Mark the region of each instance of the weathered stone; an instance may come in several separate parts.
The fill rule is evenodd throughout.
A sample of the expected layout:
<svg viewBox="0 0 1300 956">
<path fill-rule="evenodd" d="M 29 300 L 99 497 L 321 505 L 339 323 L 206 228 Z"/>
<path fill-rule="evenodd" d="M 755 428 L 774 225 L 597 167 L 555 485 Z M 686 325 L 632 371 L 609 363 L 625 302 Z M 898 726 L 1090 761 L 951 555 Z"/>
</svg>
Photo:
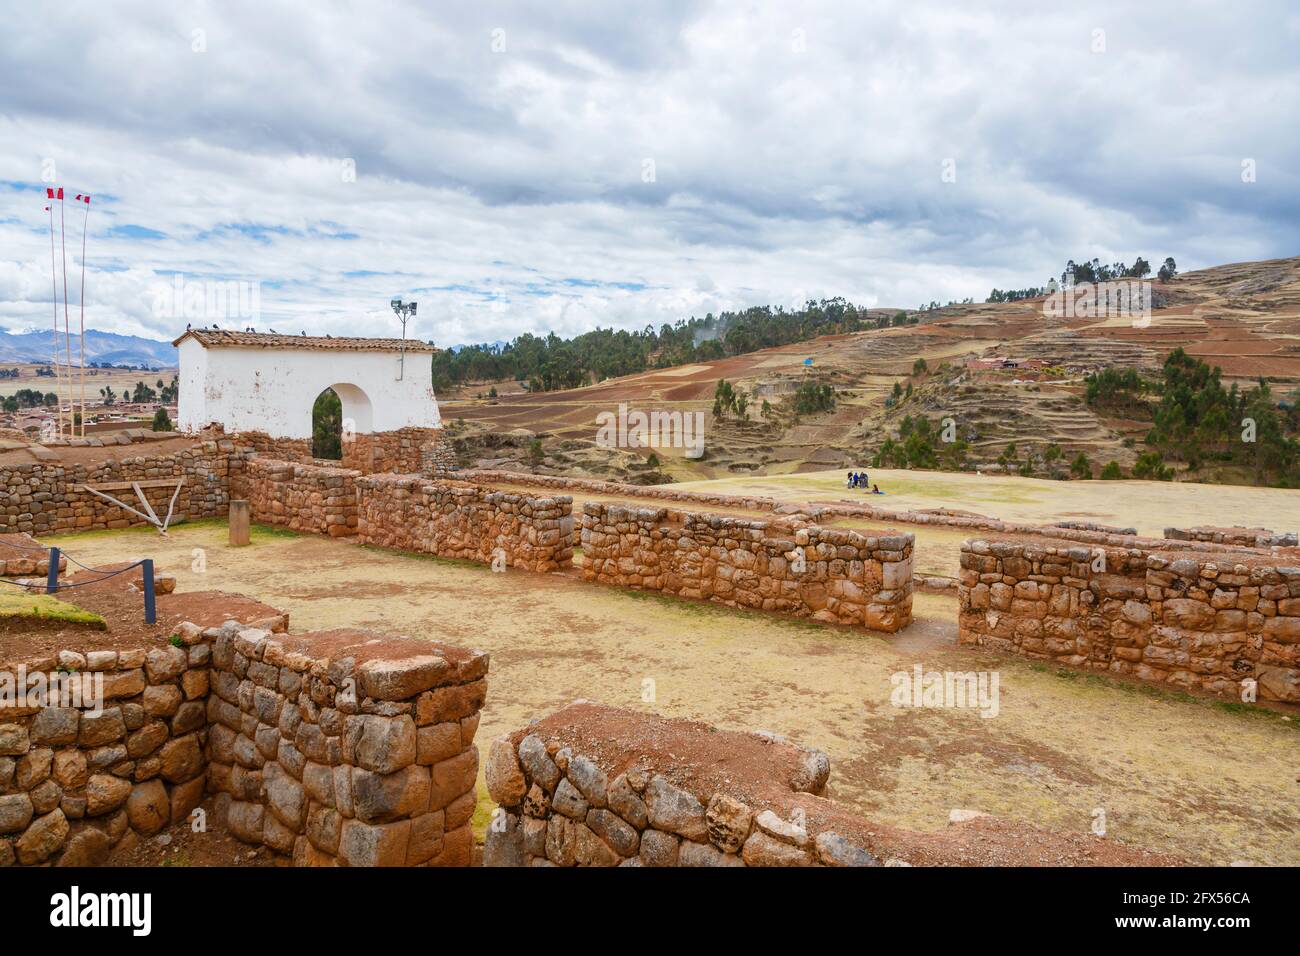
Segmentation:
<svg viewBox="0 0 1300 956">
<path fill-rule="evenodd" d="M 96 774 L 90 777 L 86 786 L 87 808 L 87 815 L 96 817 L 113 811 L 124 804 L 133 790 L 130 781 L 106 774 Z"/>
<path fill-rule="evenodd" d="M 524 856 L 525 846 L 524 835 L 519 816 L 499 810 L 498 815 L 489 826 L 485 837 L 484 854 L 484 866 L 495 867 L 519 867 L 524 865 Z"/>
<path fill-rule="evenodd" d="M 626 774 L 621 774 L 612 782 L 607 790 L 608 807 L 639 831 L 648 825 L 648 816 L 645 804 L 637 792 L 631 787 Z"/>
<path fill-rule="evenodd" d="M 740 850 L 749 834 L 753 812 L 748 806 L 725 794 L 719 793 L 714 795 L 706 811 L 706 824 L 710 842 L 724 852 L 735 853 Z"/>
<path fill-rule="evenodd" d="M 34 815 L 34 808 L 29 795 L 25 793 L 20 793 L 0 796 L 0 834 L 21 832 L 27 827 Z"/>
<path fill-rule="evenodd" d="M 586 825 L 622 857 L 634 856 L 638 852 L 639 842 L 639 834 L 635 829 L 610 810 L 598 808 L 589 811 L 586 817 Z"/>
<path fill-rule="evenodd" d="M 587 802 L 568 779 L 564 778 L 560 781 L 552 798 L 551 803 L 553 811 L 560 813 L 572 819 L 580 821 L 586 818 L 588 807 Z"/>
<path fill-rule="evenodd" d="M 362 663 L 358 669 L 358 674 L 361 688 L 366 696 L 380 700 L 402 701 L 406 700 L 447 681 L 454 673 L 455 668 L 443 657 L 436 655 L 425 655 L 398 660 L 375 660 Z"/>
<path fill-rule="evenodd" d="M 680 839 L 676 836 L 653 829 L 647 829 L 640 836 L 639 857 L 645 867 L 672 867 L 677 865 Z"/>
<path fill-rule="evenodd" d="M 484 770 L 489 794 L 494 801 L 503 807 L 514 807 L 521 803 L 526 792 L 526 781 L 513 746 L 508 738 L 503 737 L 494 740 L 490 746 Z"/>
<path fill-rule="evenodd" d="M 178 678 L 188 665 L 188 651 L 183 647 L 168 646 L 149 650 L 145 659 L 145 671 L 150 684 L 160 684 Z"/>
<path fill-rule="evenodd" d="M 56 809 L 51 812 L 34 820 L 15 844 L 15 849 L 19 862 L 24 865 L 32 865 L 43 862 L 64 845 L 70 829 L 68 821 L 60 809 Z"/>
<path fill-rule="evenodd" d="M 57 863 L 59 867 L 75 867 L 98 866 L 104 863 L 108 858 L 112 844 L 107 833 L 90 825 L 80 830 L 69 838 Z"/>
<path fill-rule="evenodd" d="M 29 731 L 32 743 L 54 746 L 72 744 L 78 740 L 80 713 L 75 707 L 46 707 L 37 714 L 30 724 Z"/>
<path fill-rule="evenodd" d="M 126 730 L 119 707 L 107 708 L 98 715 L 87 713 L 80 718 L 78 742 L 81 747 L 88 747 L 106 745 L 125 738 Z"/>
<path fill-rule="evenodd" d="M 159 755 L 161 762 L 161 775 L 168 783 L 177 783 L 190 780 L 202 772 L 203 766 L 202 754 L 196 735 L 191 734 L 183 737 L 172 739 L 161 748 Z"/>
<path fill-rule="evenodd" d="M 677 865 L 683 867 L 734 867 L 746 865 L 736 854 L 724 853 L 710 844 L 693 842 L 684 839 L 679 848 Z"/>
<path fill-rule="evenodd" d="M 823 792 L 830 775 L 830 761 L 826 754 L 817 750 L 806 750 L 791 782 L 792 788 L 797 792 L 805 792 L 819 795 Z"/>
<path fill-rule="evenodd" d="M 705 809 L 692 794 L 673 785 L 662 776 L 657 775 L 648 783 L 644 794 L 649 821 L 655 828 L 675 833 L 687 839 L 701 842 L 709 838 L 705 818 Z"/>
<path fill-rule="evenodd" d="M 158 832 L 169 824 L 171 816 L 171 807 L 168 792 L 162 781 L 155 779 L 134 785 L 126 799 L 126 812 L 131 828 L 141 835 L 148 836 Z"/>
<path fill-rule="evenodd" d="M 427 768 L 417 765 L 410 765 L 399 771 L 387 774 L 380 774 L 358 767 L 352 769 L 352 796 L 355 816 L 365 823 L 386 823 L 428 809 L 430 799 L 430 774 Z"/>
<path fill-rule="evenodd" d="M 356 765 L 379 774 L 390 774 L 413 763 L 416 757 L 416 725 L 410 716 L 385 717 L 374 715 L 355 715 L 346 718 L 345 752 L 350 753 Z"/>
<path fill-rule="evenodd" d="M 602 808 L 606 806 L 608 785 L 606 776 L 592 760 L 580 755 L 571 758 L 565 771 L 566 775 L 591 807 Z"/>
<path fill-rule="evenodd" d="M 576 864 L 576 825 L 569 818 L 561 816 L 553 816 L 547 821 L 546 848 L 546 858 L 558 866 L 572 866 Z"/>
<path fill-rule="evenodd" d="M 411 827 L 410 819 L 384 824 L 369 824 L 353 819 L 343 821 L 339 847 L 339 858 L 349 866 L 405 866 Z"/>
<path fill-rule="evenodd" d="M 815 847 L 818 858 L 824 865 L 842 867 L 867 867 L 880 865 L 870 852 L 850 843 L 837 833 L 827 831 L 818 835 L 815 841 Z"/>
<path fill-rule="evenodd" d="M 529 778 L 549 793 L 553 791 L 561 776 L 561 771 L 551 758 L 543 741 L 533 733 L 521 739 L 518 750 L 520 761 Z"/>
<path fill-rule="evenodd" d="M 812 866 L 813 860 L 811 854 L 807 851 L 777 839 L 760 830 L 755 830 L 746 841 L 741 853 L 741 857 L 746 865 L 768 867 Z"/>
<path fill-rule="evenodd" d="M 811 842 L 811 838 L 805 827 L 795 822 L 785 820 L 770 810 L 764 810 L 754 816 L 753 823 L 755 827 L 777 840 L 799 847 L 807 847 Z"/>
</svg>

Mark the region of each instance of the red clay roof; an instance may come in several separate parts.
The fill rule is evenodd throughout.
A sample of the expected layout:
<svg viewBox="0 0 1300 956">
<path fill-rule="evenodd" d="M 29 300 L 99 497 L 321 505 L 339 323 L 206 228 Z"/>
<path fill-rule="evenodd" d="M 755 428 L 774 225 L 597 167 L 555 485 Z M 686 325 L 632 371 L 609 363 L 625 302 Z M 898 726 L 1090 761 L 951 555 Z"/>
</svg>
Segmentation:
<svg viewBox="0 0 1300 956">
<path fill-rule="evenodd" d="M 190 329 L 172 342 L 175 347 L 187 337 L 192 337 L 205 347 L 268 348 L 280 349 L 289 348 L 320 350 L 372 351 L 391 351 L 434 352 L 438 351 L 431 343 L 408 339 L 316 336 L 294 335 L 215 329 Z"/>
</svg>

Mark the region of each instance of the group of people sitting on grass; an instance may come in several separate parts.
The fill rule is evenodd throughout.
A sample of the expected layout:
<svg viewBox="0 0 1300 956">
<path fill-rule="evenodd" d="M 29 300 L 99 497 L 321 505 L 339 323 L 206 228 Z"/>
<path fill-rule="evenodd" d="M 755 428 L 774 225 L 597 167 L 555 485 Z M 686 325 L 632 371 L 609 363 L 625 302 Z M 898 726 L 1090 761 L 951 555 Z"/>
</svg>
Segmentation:
<svg viewBox="0 0 1300 956">
<path fill-rule="evenodd" d="M 867 473 L 850 471 L 848 474 L 846 487 L 850 489 L 860 489 L 865 490 L 869 489 L 869 493 L 874 494 L 884 494 L 877 485 L 871 485 Z"/>
</svg>

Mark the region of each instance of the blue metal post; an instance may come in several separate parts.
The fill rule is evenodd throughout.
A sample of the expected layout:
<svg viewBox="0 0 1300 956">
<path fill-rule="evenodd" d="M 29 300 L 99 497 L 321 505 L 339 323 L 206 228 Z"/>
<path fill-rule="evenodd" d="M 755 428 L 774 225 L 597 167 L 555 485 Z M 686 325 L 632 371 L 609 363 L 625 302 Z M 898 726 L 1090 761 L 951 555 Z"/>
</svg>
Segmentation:
<svg viewBox="0 0 1300 956">
<path fill-rule="evenodd" d="M 47 593 L 52 594 L 56 592 L 58 587 L 58 574 L 60 558 L 60 550 L 56 547 L 49 548 L 49 565 L 47 575 Z"/>
<path fill-rule="evenodd" d="M 152 559 L 145 559 L 141 562 L 142 566 L 145 613 L 145 622 L 152 625 L 156 623 L 156 608 L 154 576 L 154 564 Z"/>
</svg>

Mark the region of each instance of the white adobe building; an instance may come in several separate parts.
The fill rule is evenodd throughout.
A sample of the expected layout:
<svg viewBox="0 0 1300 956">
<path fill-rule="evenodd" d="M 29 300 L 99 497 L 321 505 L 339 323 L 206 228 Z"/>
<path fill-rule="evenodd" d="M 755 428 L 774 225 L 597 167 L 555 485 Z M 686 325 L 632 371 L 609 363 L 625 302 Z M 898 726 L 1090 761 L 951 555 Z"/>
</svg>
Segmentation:
<svg viewBox="0 0 1300 956">
<path fill-rule="evenodd" d="M 389 431 L 407 427 L 440 427 L 441 421 L 431 380 L 433 345 L 413 340 L 303 336 L 210 329 L 191 329 L 172 342 L 179 355 L 178 430 L 193 432 L 216 422 L 228 432 L 260 431 L 277 438 L 312 438 L 312 406 L 322 391 L 331 387 L 340 397 L 345 426 L 360 434 Z"/>
</svg>

